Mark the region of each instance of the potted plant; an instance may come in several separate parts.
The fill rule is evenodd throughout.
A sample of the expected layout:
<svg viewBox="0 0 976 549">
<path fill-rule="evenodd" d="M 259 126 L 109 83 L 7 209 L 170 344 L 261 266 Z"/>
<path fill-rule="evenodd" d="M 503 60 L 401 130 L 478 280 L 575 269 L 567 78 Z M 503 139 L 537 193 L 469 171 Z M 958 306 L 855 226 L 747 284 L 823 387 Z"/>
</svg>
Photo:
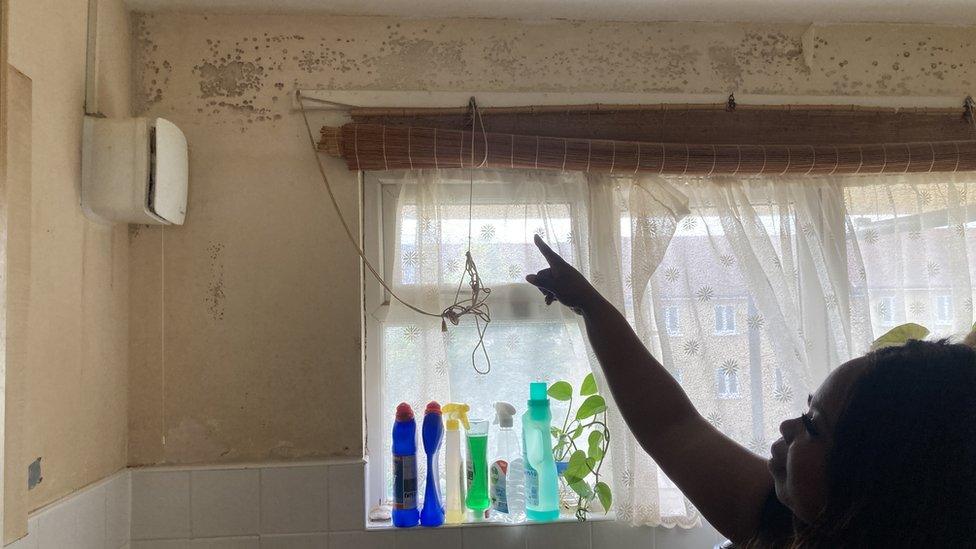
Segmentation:
<svg viewBox="0 0 976 549">
<path fill-rule="evenodd" d="M 612 503 L 612 492 L 610 486 L 601 478 L 601 470 L 609 448 L 610 434 L 607 424 L 607 407 L 605 399 L 599 394 L 592 372 L 583 379 L 577 394 L 582 400 L 574 410 L 574 389 L 569 382 L 559 381 L 549 386 L 548 393 L 552 399 L 569 403 L 561 427 L 553 426 L 551 432 L 554 439 L 553 452 L 560 474 L 561 490 L 569 502 L 569 510 L 573 511 L 578 520 L 585 521 L 589 513 L 593 512 L 598 502 L 604 513 L 610 510 Z"/>
</svg>

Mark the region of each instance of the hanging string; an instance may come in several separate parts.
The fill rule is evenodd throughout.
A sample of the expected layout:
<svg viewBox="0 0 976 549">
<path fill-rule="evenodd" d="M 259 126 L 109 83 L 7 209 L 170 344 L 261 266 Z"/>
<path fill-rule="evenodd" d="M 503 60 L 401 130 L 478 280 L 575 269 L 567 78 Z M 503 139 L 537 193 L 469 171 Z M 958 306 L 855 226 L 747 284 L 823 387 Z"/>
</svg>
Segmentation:
<svg viewBox="0 0 976 549">
<path fill-rule="evenodd" d="M 455 297 L 454 303 L 439 313 L 433 313 L 420 308 L 401 298 L 384 279 L 370 261 L 356 239 L 340 208 L 322 163 L 307 114 L 304 99 L 315 100 L 304 96 L 299 89 L 296 95 L 307 133 L 316 161 L 316 165 L 328 195 L 346 235 L 370 273 L 391 297 L 409 309 L 421 315 L 438 318 L 442 320 L 442 331 L 447 331 L 447 321 L 457 327 L 461 318 L 466 315 L 474 316 L 479 336 L 479 340 L 472 354 L 472 366 L 478 374 L 486 374 L 490 372 L 490 362 L 484 343 L 484 335 L 487 325 L 490 321 L 490 312 L 486 301 L 491 289 L 482 286 L 480 277 L 470 252 L 473 203 L 473 173 L 469 193 L 469 230 L 465 269 Z M 472 292 L 470 298 L 461 299 L 460 290 L 465 275 L 467 275 Z M 479 347 L 482 351 L 488 364 L 487 369 L 483 371 L 478 368 L 475 357 Z M 485 143 L 485 155 L 479 168 L 487 165 L 487 136 L 482 120 L 481 127 Z M 472 163 L 473 165 L 474 135 L 472 130 Z M 481 120 L 480 111 L 476 116 Z"/>
<path fill-rule="evenodd" d="M 468 101 L 471 121 L 471 159 L 469 167 L 469 205 L 468 236 L 465 269 L 459 281 L 455 297 L 455 304 L 444 311 L 468 313 L 474 316 L 479 339 L 472 352 L 472 366 L 477 373 L 487 375 L 491 370 L 491 361 L 484 342 L 485 334 L 488 325 L 491 321 L 490 308 L 487 302 L 491 289 L 482 285 L 481 279 L 471 253 L 473 222 L 473 199 L 475 159 L 475 125 L 479 123 L 484 141 L 484 155 L 478 168 L 486 166 L 488 158 L 487 133 L 474 96 Z M 461 300 L 461 290 L 466 276 L 472 293 L 470 298 Z M 476 357 L 480 348 L 487 367 L 483 370 L 478 368 Z M 442 320 L 442 329 L 446 330 L 446 324 Z M 451 320 L 456 325 L 458 321 Z"/>
</svg>

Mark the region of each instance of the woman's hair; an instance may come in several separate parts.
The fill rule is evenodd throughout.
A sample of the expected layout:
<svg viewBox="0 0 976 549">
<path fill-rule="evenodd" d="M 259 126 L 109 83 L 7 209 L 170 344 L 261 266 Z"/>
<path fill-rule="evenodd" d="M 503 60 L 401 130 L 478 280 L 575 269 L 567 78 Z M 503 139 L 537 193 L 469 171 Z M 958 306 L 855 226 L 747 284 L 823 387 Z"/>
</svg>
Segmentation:
<svg viewBox="0 0 976 549">
<path fill-rule="evenodd" d="M 967 345 L 942 342 L 909 341 L 905 346 L 884 348 L 869 354 L 836 425 L 833 446 L 826 460 L 826 505 L 817 519 L 797 532 L 796 547 L 860 548 L 865 547 L 976 547 L 976 352 Z"/>
</svg>

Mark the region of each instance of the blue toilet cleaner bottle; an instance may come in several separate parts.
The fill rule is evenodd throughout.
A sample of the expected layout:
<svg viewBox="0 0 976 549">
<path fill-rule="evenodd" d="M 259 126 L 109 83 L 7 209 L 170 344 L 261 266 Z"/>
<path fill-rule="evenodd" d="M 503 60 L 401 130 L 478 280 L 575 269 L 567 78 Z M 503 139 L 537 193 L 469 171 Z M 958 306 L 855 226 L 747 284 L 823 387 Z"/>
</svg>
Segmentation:
<svg viewBox="0 0 976 549">
<path fill-rule="evenodd" d="M 444 432 L 440 405 L 433 400 L 426 406 L 422 427 L 422 439 L 427 461 L 426 483 L 423 506 L 420 517 L 421 525 L 427 527 L 436 527 L 442 525 L 445 520 L 445 512 L 440 491 L 439 472 L 439 453 Z"/>
<path fill-rule="evenodd" d="M 394 478 L 393 480 L 394 502 L 392 513 L 392 523 L 398 527 L 412 527 L 417 525 L 419 520 L 419 513 L 417 503 L 416 424 L 413 411 L 409 404 L 402 403 L 397 406 L 396 417 L 392 433 L 393 439 L 392 445 Z"/>
</svg>

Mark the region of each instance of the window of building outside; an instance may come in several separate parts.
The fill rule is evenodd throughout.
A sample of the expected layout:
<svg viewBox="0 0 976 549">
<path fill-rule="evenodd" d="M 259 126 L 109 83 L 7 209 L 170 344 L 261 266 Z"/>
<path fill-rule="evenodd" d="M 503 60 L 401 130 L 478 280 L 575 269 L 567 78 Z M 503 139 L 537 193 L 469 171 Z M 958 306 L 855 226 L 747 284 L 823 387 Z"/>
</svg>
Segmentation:
<svg viewBox="0 0 976 549">
<path fill-rule="evenodd" d="M 730 370 L 726 368 L 718 368 L 715 374 L 717 393 L 718 397 L 722 399 L 735 399 L 740 397 L 738 372 Z"/>
<path fill-rule="evenodd" d="M 666 329 L 669 336 L 677 336 L 681 335 L 681 321 L 679 307 L 674 305 L 670 305 L 665 308 L 665 319 Z"/>
<path fill-rule="evenodd" d="M 935 319 L 937 324 L 942 325 L 946 325 L 951 324 L 953 317 L 953 313 L 952 296 L 948 295 L 939 295 L 936 297 L 935 310 Z"/>
<path fill-rule="evenodd" d="M 716 335 L 734 335 L 736 327 L 735 324 L 735 310 L 733 305 L 724 304 L 714 306 L 714 315 L 715 327 L 714 331 Z"/>
<path fill-rule="evenodd" d="M 881 324 L 885 326 L 894 326 L 896 323 L 896 312 L 895 308 L 896 304 L 896 298 L 889 296 L 885 296 L 878 299 L 877 306 L 877 316 Z"/>
</svg>

